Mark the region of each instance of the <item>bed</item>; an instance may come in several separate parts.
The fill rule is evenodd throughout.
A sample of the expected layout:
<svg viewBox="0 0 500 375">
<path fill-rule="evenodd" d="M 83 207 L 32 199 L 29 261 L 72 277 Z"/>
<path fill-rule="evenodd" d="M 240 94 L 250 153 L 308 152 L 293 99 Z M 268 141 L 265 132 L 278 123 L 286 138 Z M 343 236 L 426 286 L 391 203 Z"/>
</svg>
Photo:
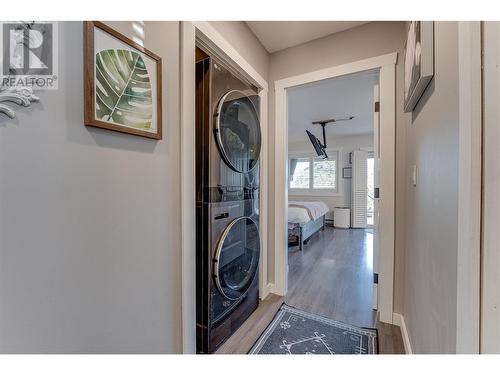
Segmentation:
<svg viewBox="0 0 500 375">
<path fill-rule="evenodd" d="M 299 246 L 299 250 L 303 250 L 303 246 L 307 243 L 311 236 L 320 230 L 324 230 L 325 226 L 325 216 L 329 209 L 325 203 L 321 201 L 310 201 L 306 202 L 302 201 L 289 201 L 288 206 L 288 246 Z"/>
</svg>

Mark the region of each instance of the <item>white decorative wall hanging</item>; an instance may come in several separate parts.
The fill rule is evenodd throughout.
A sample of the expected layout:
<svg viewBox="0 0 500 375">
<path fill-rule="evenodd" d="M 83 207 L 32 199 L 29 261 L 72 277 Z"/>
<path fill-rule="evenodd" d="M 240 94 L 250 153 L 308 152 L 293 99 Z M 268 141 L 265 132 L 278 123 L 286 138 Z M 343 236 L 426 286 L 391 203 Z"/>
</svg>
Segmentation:
<svg viewBox="0 0 500 375">
<path fill-rule="evenodd" d="M 423 93 L 434 75 L 434 21 L 414 21 L 409 24 L 405 49 L 405 69 L 404 108 L 405 112 L 412 112 Z"/>
<path fill-rule="evenodd" d="M 29 107 L 32 102 L 38 102 L 40 98 L 33 94 L 33 90 L 27 86 L 23 88 L 10 88 L 0 92 L 0 113 L 5 113 L 8 117 L 13 118 L 15 117 L 15 113 L 13 108 L 3 103 L 6 102 L 10 102 L 16 104 L 20 106 Z"/>
</svg>

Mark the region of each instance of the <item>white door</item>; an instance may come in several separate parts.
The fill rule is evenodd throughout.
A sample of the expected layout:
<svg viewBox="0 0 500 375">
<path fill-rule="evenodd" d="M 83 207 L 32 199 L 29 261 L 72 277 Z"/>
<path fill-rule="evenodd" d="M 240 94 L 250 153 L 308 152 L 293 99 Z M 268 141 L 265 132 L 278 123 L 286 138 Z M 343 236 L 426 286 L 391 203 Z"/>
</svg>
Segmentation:
<svg viewBox="0 0 500 375">
<path fill-rule="evenodd" d="M 351 228 L 367 228 L 367 151 L 361 150 L 355 150 L 352 154 L 352 189 L 351 212 Z"/>
<path fill-rule="evenodd" d="M 374 148 L 374 185 L 375 189 L 374 194 L 373 241 L 373 273 L 374 277 L 373 282 L 372 306 L 376 311 L 378 308 L 378 283 L 379 261 L 379 248 L 380 244 L 379 231 L 379 179 L 380 157 L 380 144 L 379 137 L 380 133 L 379 112 L 379 86 L 375 84 L 374 91 Z"/>
</svg>

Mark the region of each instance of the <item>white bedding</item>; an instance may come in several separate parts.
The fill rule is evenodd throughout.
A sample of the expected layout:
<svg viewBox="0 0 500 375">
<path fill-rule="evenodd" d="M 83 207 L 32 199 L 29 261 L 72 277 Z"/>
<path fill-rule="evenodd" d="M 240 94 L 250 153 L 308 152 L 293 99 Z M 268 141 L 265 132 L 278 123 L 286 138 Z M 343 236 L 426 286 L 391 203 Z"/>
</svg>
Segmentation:
<svg viewBox="0 0 500 375">
<path fill-rule="evenodd" d="M 301 201 L 289 201 L 288 214 L 288 223 L 294 224 L 298 224 L 302 225 L 312 220 L 315 220 L 326 214 L 329 210 L 328 206 L 324 202 L 320 201 L 311 201 L 307 202 Z"/>
</svg>

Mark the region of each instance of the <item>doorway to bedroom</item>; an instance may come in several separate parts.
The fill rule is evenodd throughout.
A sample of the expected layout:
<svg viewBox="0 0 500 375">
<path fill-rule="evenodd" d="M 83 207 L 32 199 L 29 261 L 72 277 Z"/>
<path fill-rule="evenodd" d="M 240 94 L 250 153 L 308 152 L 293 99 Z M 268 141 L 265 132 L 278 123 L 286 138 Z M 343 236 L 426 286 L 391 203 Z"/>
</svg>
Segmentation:
<svg viewBox="0 0 500 375">
<path fill-rule="evenodd" d="M 285 299 L 289 305 L 343 322 L 361 327 L 375 327 L 378 296 L 374 279 L 377 263 L 377 221 L 378 117 L 377 103 L 379 72 L 374 70 L 309 83 L 287 89 L 288 152 L 288 207 L 286 220 L 288 232 L 288 289 Z"/>
</svg>

